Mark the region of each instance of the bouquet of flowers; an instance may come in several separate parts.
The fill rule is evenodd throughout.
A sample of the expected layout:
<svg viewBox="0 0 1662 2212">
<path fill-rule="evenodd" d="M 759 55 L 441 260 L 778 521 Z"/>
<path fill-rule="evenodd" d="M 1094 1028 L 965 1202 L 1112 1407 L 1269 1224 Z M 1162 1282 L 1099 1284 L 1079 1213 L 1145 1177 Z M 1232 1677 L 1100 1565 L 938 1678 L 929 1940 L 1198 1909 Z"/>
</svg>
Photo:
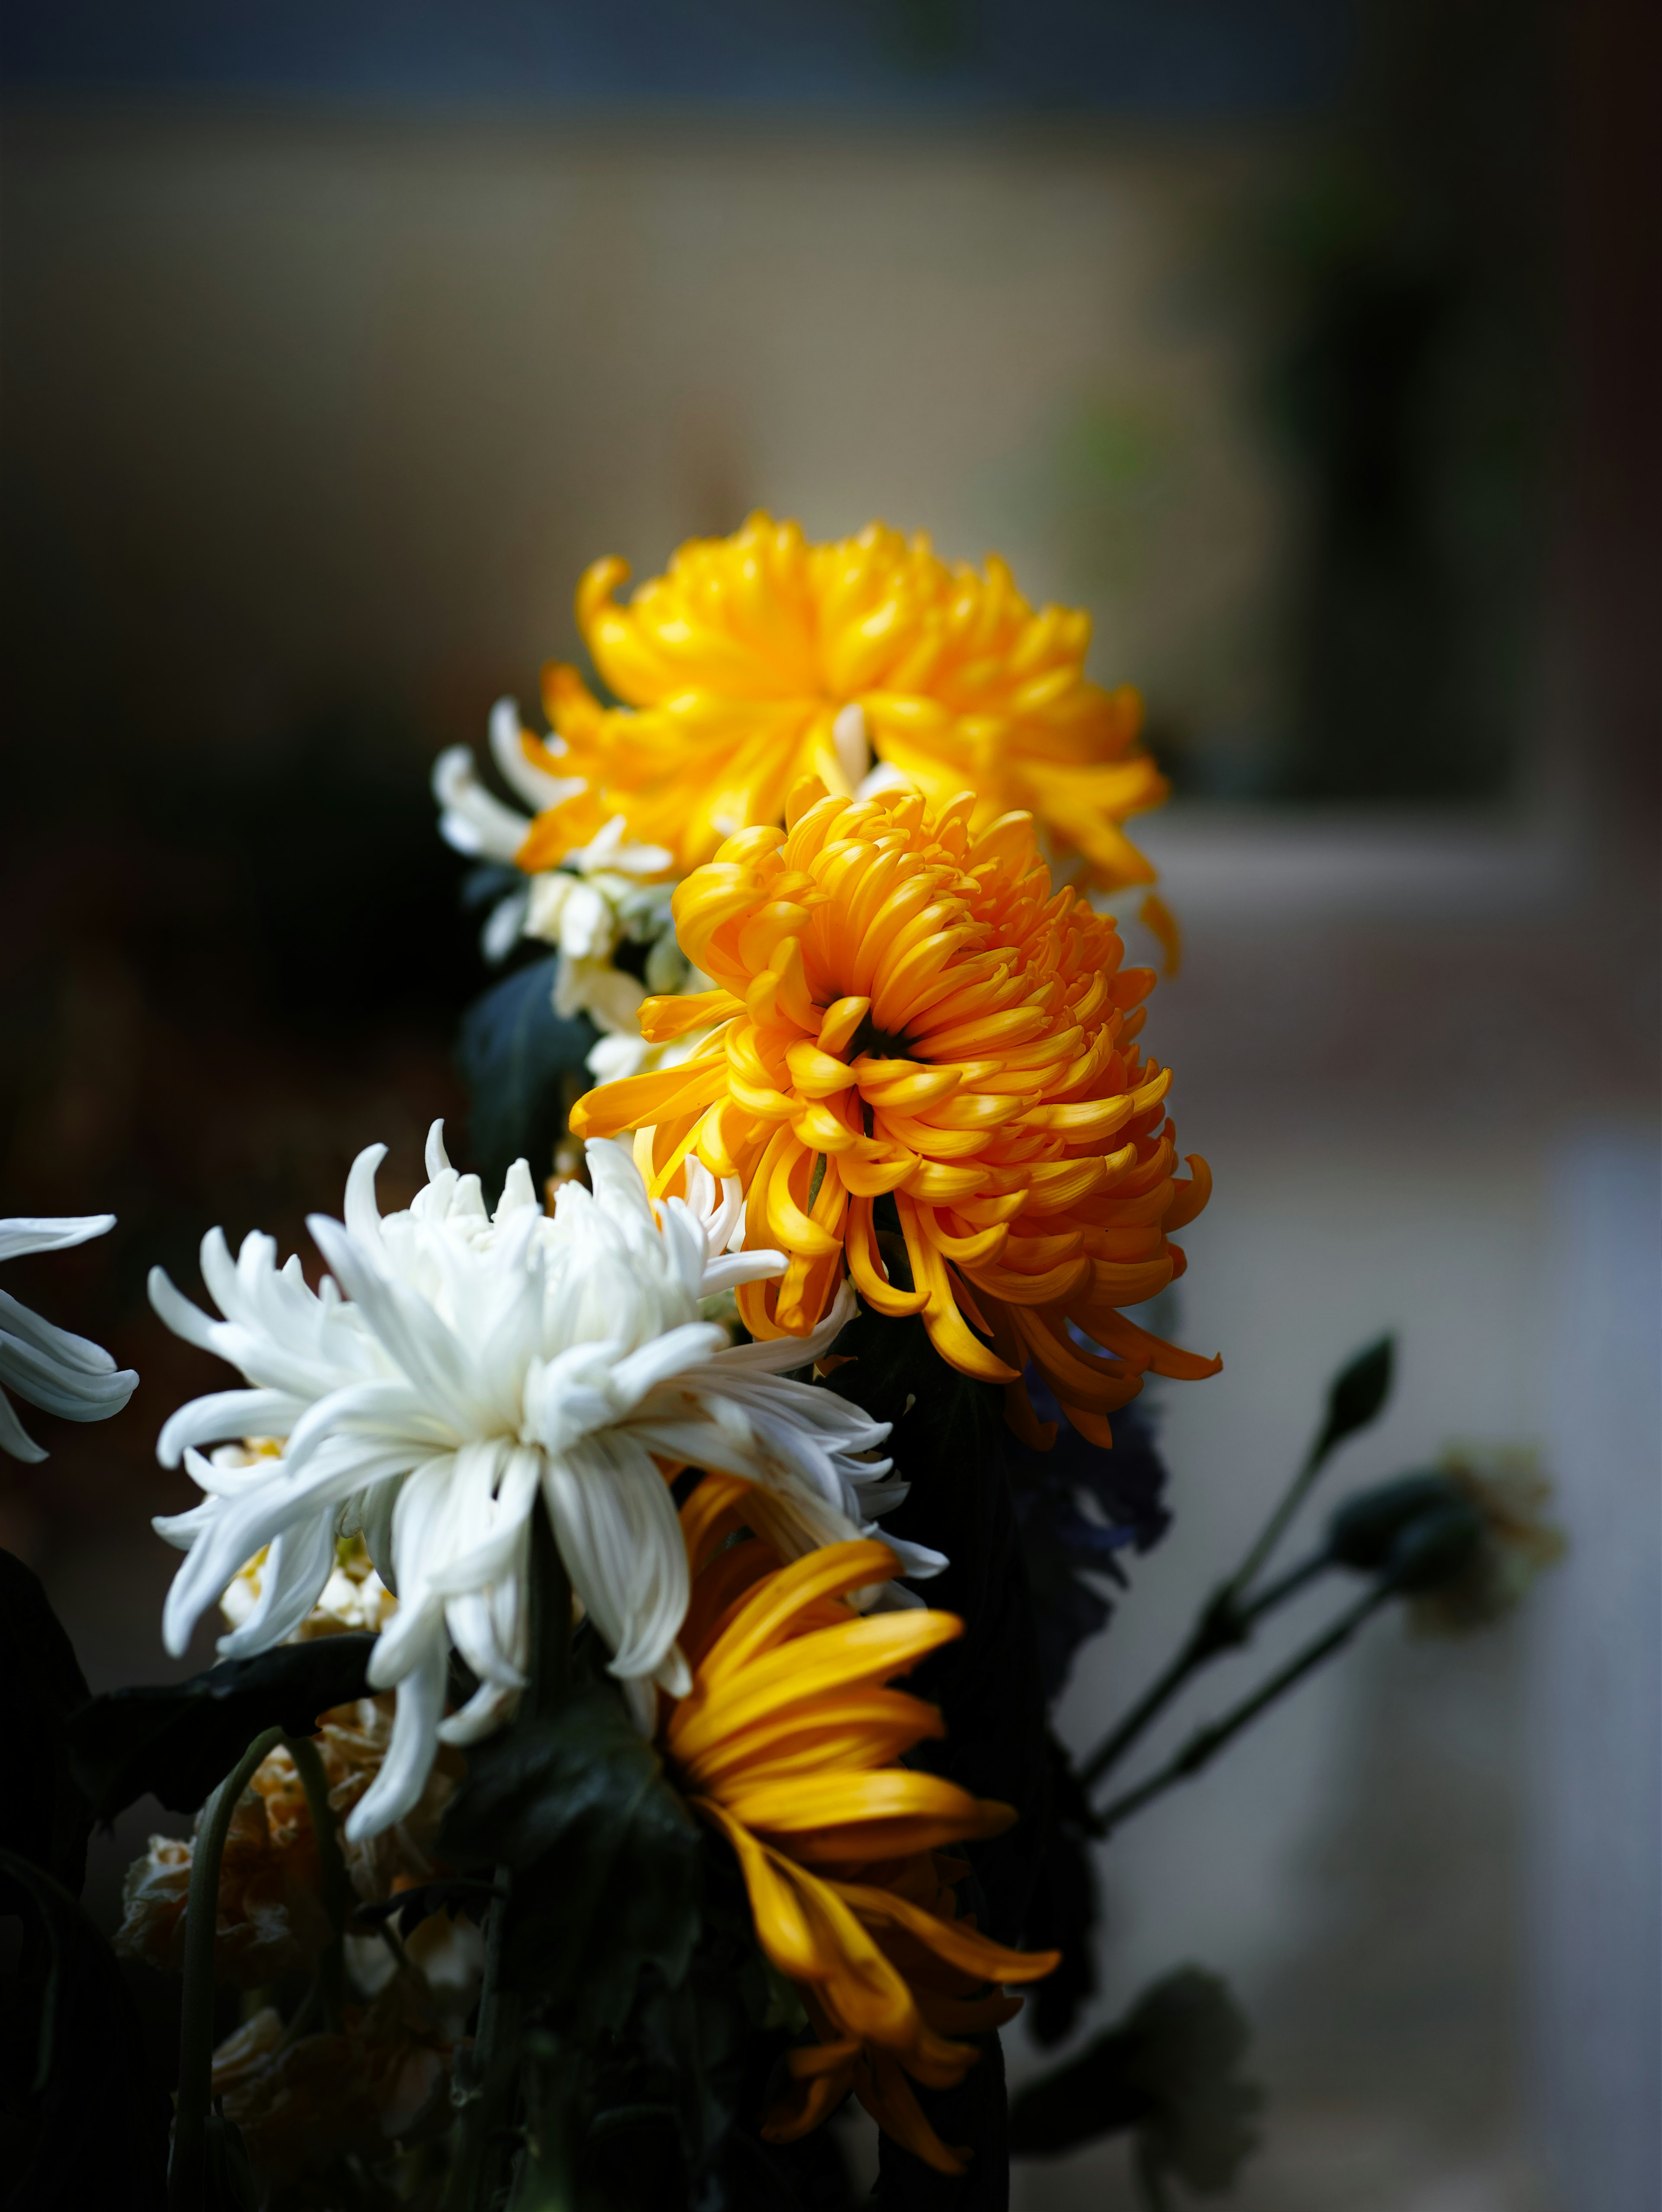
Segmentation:
<svg viewBox="0 0 1662 2212">
<path fill-rule="evenodd" d="M 996 560 L 977 574 L 880 526 L 826 546 L 760 515 L 618 604 L 621 563 L 599 562 L 579 587 L 579 619 L 612 704 L 563 665 L 547 672 L 548 737 L 502 702 L 490 732 L 508 805 L 457 748 L 435 770 L 444 835 L 476 862 L 467 889 L 504 975 L 464 1022 L 473 1171 L 454 1167 L 437 1124 L 414 1202 L 383 1216 L 374 1147 L 351 1170 L 341 1218 L 313 1218 L 320 1277 L 261 1235 L 201 1246 L 210 1313 L 155 1273 L 156 1311 L 241 1379 L 172 1413 L 157 1447 L 202 1492 L 158 1532 L 184 1553 L 162 1624 L 175 1656 L 217 1605 L 220 1662 L 186 1682 L 93 1697 L 28 1571 L 2 1561 L 28 1789 L 6 1817 L 0 1873 L 29 1930 L 12 2014 L 20 2202 L 228 2206 L 825 2212 L 855 2202 L 837 2119 L 852 2098 L 876 2121 L 886 2207 L 1005 2204 L 1010 2162 L 1126 2130 L 1148 2203 L 1227 2186 L 1257 2134 L 1239 2008 L 1216 1977 L 1184 1967 L 1009 2105 L 998 2033 L 1028 2002 L 1041 2045 L 1068 2041 L 1094 1988 L 1093 1844 L 1191 1773 L 1389 1603 L 1481 1619 L 1553 1551 L 1527 1470 L 1428 1469 L 1352 1498 L 1295 1567 L 1273 1555 L 1330 1454 L 1375 1417 L 1391 1383 L 1388 1339 L 1337 1376 L 1312 1450 L 1262 1535 L 1098 1750 L 1075 1759 L 1048 1722 L 1076 1651 L 1170 1515 L 1145 1381 L 1202 1382 L 1219 1367 L 1134 1319 L 1184 1271 L 1178 1233 L 1208 1202 L 1205 1162 L 1178 1154 L 1168 1070 L 1141 1048 L 1155 971 L 1131 964 L 1106 902 L 1154 877 L 1123 825 L 1165 796 L 1130 692 L 1086 680 L 1087 616 L 1029 606 Z M 197 1822 L 132 1866 L 116 1948 L 183 1978 L 179 2076 L 171 2113 L 109 1949 L 76 1905 L 88 1829 L 149 1792 Z M 1122 1776 L 1150 1723 L 1270 1610 L 1330 1573 L 1352 1593 L 1312 1642 L 1153 1771 Z M 52 1411 L 101 1418 L 132 1389 L 103 1354 L 6 1301 L 0 1376 Z M 95 2137 L 69 2118 L 88 2067 L 107 2087 Z M 1176 925 L 1146 889 L 1140 915 L 1175 967 Z M 66 1242 L 108 1222 L 6 1226 Z M 0 1398 L 0 1445 L 34 1450 Z"/>
</svg>

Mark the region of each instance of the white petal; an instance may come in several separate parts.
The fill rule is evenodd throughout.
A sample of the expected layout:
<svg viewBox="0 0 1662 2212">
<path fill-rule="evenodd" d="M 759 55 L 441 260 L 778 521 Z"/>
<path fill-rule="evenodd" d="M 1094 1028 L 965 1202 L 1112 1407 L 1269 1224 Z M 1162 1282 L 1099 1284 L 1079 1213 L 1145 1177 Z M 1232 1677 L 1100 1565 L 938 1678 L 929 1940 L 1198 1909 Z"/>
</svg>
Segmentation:
<svg viewBox="0 0 1662 2212">
<path fill-rule="evenodd" d="M 539 812 L 557 805 L 584 789 L 584 778 L 559 776 L 538 766 L 526 753 L 517 702 L 506 696 L 495 702 L 488 726 L 490 750 L 498 770 L 519 797 Z"/>
<path fill-rule="evenodd" d="M 349 1842 L 362 1843 L 406 1816 L 420 1800 L 435 1756 L 448 1663 L 441 1630 L 429 1643 L 418 1664 L 399 1682 L 393 1729 L 387 1753 L 376 1778 L 349 1816 L 345 1831 Z"/>
<path fill-rule="evenodd" d="M 3 1390 L 0 1388 L 0 1449 L 18 1460 L 28 1463 L 38 1463 L 48 1458 L 48 1452 L 28 1437 Z"/>
<path fill-rule="evenodd" d="M 440 832 L 454 848 L 467 854 L 512 863 L 531 828 L 530 821 L 497 801 L 478 781 L 477 766 L 470 748 L 460 745 L 445 750 L 435 763 L 431 788 L 441 808 Z"/>
<path fill-rule="evenodd" d="M 90 1340 L 67 1331 L 46 1320 L 3 1291 L 0 1291 L 0 1328 L 48 1357 L 60 1367 L 78 1367 L 88 1374 L 107 1376 L 115 1371 L 115 1360 L 108 1352 Z"/>
<path fill-rule="evenodd" d="M 426 1140 L 424 1162 L 430 1182 L 449 1171 L 452 1166 L 444 1142 L 444 1122 L 441 1117 L 434 1121 L 429 1128 Z"/>
<path fill-rule="evenodd" d="M 557 1543 L 574 1588 L 613 1655 L 609 1671 L 622 1677 L 650 1674 L 664 1662 L 685 1618 L 689 1592 L 686 1553 L 670 1489 L 646 1452 L 622 1432 L 611 1431 L 583 1440 L 565 1460 L 547 1462 L 543 1486 Z"/>
<path fill-rule="evenodd" d="M 864 711 L 857 702 L 851 702 L 842 709 L 834 719 L 831 731 L 832 748 L 849 793 L 859 790 L 871 769 L 872 761 Z"/>
<path fill-rule="evenodd" d="M 7 1386 L 30 1402 L 60 1417 L 82 1422 L 104 1419 L 122 1410 L 139 1379 L 133 1370 L 89 1372 L 81 1363 L 66 1364 L 3 1330 L 0 1330 L 0 1385 Z"/>
<path fill-rule="evenodd" d="M 234 1390 L 204 1395 L 178 1409 L 163 1425 L 155 1448 L 161 1465 L 176 1467 L 186 1449 L 222 1439 L 253 1437 L 284 1437 L 306 1408 L 303 1401 L 289 1394 L 263 1390 Z"/>
<path fill-rule="evenodd" d="M 216 1648 L 222 1657 L 238 1658 L 270 1649 L 292 1637 L 319 1601 L 335 1563 L 335 1540 L 332 1516 L 322 1513 L 278 1536 L 271 1544 L 261 1571 L 259 1594 L 253 1612 L 232 1632 L 220 1638 Z"/>
<path fill-rule="evenodd" d="M 0 1219 L 0 1261 L 39 1252 L 68 1249 L 108 1232 L 118 1218 L 113 1212 L 86 1217 L 61 1218 L 20 1217 Z"/>
</svg>

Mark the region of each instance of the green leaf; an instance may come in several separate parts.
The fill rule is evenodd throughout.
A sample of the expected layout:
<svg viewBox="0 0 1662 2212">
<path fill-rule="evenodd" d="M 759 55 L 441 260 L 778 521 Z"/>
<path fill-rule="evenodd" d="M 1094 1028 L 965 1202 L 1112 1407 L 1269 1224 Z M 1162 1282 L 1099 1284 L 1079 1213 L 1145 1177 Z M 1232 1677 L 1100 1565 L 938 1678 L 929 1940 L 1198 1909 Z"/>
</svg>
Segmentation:
<svg viewBox="0 0 1662 2212">
<path fill-rule="evenodd" d="M 0 1551 L 0 1734 L 5 1743 L 9 1781 L 0 1795 L 0 1845 L 46 1870 L 74 1896 L 82 1889 L 91 1818 L 85 1799 L 70 1775 L 64 1730 L 66 1717 L 86 1700 L 88 1690 L 70 1643 L 33 1571 L 9 1553 Z M 0 1883 L 0 1909 L 11 1909 Z"/>
<path fill-rule="evenodd" d="M 255 1736 L 274 1725 L 292 1736 L 310 1736 L 321 1713 L 367 1694 L 367 1663 L 376 1638 L 367 1633 L 344 1633 L 277 1647 L 252 1658 L 227 1661 L 178 1685 L 137 1686 L 107 1692 L 84 1704 L 69 1722 L 70 1768 L 99 1819 L 107 1821 L 147 1792 L 174 1810 L 194 1811 L 231 1769 Z"/>
<path fill-rule="evenodd" d="M 539 1176 L 551 1166 L 553 1148 L 564 1125 L 563 1079 L 580 1073 L 587 1088 L 585 1062 L 599 1033 L 585 1015 L 569 1018 L 557 1015 L 551 1004 L 559 956 L 552 955 L 518 969 L 474 1001 L 462 1017 L 456 1059 L 470 1097 L 469 1133 L 472 1158 L 488 1192 L 498 1191 L 513 1161 L 523 1156 Z"/>
<path fill-rule="evenodd" d="M 12 2105 L 6 2135 L 7 2212 L 56 2212 L 64 2206 L 119 2205 L 133 2212 L 161 2212 L 166 2193 L 169 2100 L 149 2069 L 147 2037 L 110 1946 L 63 1886 L 17 1854 L 0 1850 L 0 1875 L 27 1912 L 30 1936 L 24 1971 L 7 1989 L 0 2075 L 27 2086 Z M 31 1972 L 28 1952 L 40 1962 Z"/>
<path fill-rule="evenodd" d="M 440 1839 L 441 1855 L 461 1864 L 508 1866 L 514 1875 L 504 1956 L 508 1984 L 540 2001 L 573 2033 L 620 2029 L 630 2014 L 641 1969 L 650 1963 L 673 1988 L 685 1973 L 698 1933 L 699 1830 L 685 1807 L 664 1778 L 657 1753 L 639 1735 L 614 1693 L 599 1686 L 581 1688 L 556 1712 L 518 1723 L 470 1752 L 468 1778 L 447 1811 Z"/>
<path fill-rule="evenodd" d="M 1347 1437 L 1370 1425 L 1379 1414 L 1388 1397 L 1393 1380 L 1395 1336 L 1389 1333 L 1356 1354 L 1330 1385 L 1325 1422 L 1306 1465 L 1313 1470 Z"/>
</svg>

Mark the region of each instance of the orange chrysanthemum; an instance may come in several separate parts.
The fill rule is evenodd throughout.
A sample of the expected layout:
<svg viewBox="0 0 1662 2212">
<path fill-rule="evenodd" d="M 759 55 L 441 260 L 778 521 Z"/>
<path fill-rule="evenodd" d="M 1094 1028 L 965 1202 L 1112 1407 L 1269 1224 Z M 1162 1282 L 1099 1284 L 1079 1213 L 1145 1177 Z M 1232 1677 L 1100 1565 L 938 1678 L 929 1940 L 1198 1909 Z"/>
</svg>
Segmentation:
<svg viewBox="0 0 1662 2212">
<path fill-rule="evenodd" d="M 1142 705 L 1132 687 L 1107 690 L 1083 677 L 1092 623 L 1084 611 L 1029 606 L 1002 562 L 989 556 L 984 574 L 941 561 L 922 534 L 910 539 L 875 522 L 852 538 L 810 546 L 798 526 L 757 513 L 730 538 L 691 541 L 623 607 L 612 596 L 630 569 L 616 557 L 594 563 L 577 591 L 577 617 L 598 670 L 624 707 L 602 708 L 572 667 L 551 664 L 545 677 L 545 703 L 563 750 L 524 740 L 534 763 L 587 788 L 539 817 L 520 856 L 527 870 L 553 866 L 620 812 L 635 837 L 673 852 L 678 874 L 707 861 L 728 835 L 782 820 L 787 794 L 805 775 L 817 775 L 830 791 L 850 796 L 875 756 L 940 805 L 966 786 L 977 793 L 976 827 L 1014 807 L 1032 810 L 1056 850 L 1081 854 L 1093 884 L 1105 888 L 1151 881 L 1154 872 L 1123 834 L 1124 819 L 1161 804 L 1169 787 L 1138 741 Z M 851 729 L 837 718 L 849 705 L 862 710 Z"/>
<path fill-rule="evenodd" d="M 938 2087 L 959 2081 L 978 2055 L 960 2036 L 1000 2027 L 1021 2008 L 990 1984 L 1038 1979 L 1055 1967 L 1059 1954 L 1020 1954 L 992 1942 L 958 1914 L 952 1884 L 969 1869 L 941 1856 L 941 1846 L 1001 1832 L 1015 1818 L 1009 1808 L 976 1799 L 949 1781 L 892 1763 L 920 1740 L 943 1733 L 937 1709 L 886 1685 L 962 1630 L 955 1616 L 916 1607 L 861 1617 L 847 1594 L 892 1577 L 899 1564 L 886 1545 L 867 1540 L 828 1546 L 782 1569 L 777 1552 L 760 1537 L 734 1543 L 755 1494 L 731 1477 L 705 1475 L 681 1511 L 695 1583 L 681 1641 L 694 1673 L 691 1692 L 669 1708 L 660 1735 L 666 1759 L 692 1807 L 731 1843 L 747 1884 L 758 1942 L 773 1966 L 795 1984 L 818 2039 L 790 2053 L 791 2089 L 767 2115 L 764 2135 L 789 2141 L 818 2125 L 852 2087 L 884 2130 L 941 2172 L 962 2172 L 962 2156 L 944 2147 L 922 2112 L 907 2077 Z"/>
<path fill-rule="evenodd" d="M 646 1003 L 642 1032 L 658 1039 L 710 1022 L 722 1024 L 699 1054 L 673 1068 L 603 1087 L 577 1102 L 571 1127 L 584 1136 L 637 1130 L 636 1154 L 656 1195 L 675 1188 L 689 1152 L 746 1187 L 748 1238 L 792 1255 L 783 1279 L 741 1290 L 739 1310 L 754 1337 L 807 1333 L 826 1310 L 846 1267 L 866 1303 L 886 1316 L 920 1312 L 936 1349 L 960 1371 L 1009 1384 L 1012 1422 L 1040 1443 L 1019 1377 L 1031 1359 L 1082 1433 L 1108 1443 L 1106 1415 L 1137 1393 L 1145 1372 L 1197 1378 L 1219 1366 L 1163 1344 L 1120 1312 L 1163 1290 L 1184 1264 L 1168 1234 L 1198 1213 L 1210 1190 L 1205 1162 L 1190 1157 L 1191 1180 L 1174 1181 L 1175 1144 L 1163 1107 L 1170 1075 L 1135 1050 L 1153 971 L 1125 969 L 1115 925 L 1050 883 L 1026 814 L 1008 814 L 975 833 L 976 801 L 965 793 L 933 817 L 916 793 L 849 802 L 807 784 L 792 796 L 790 830 L 746 830 L 679 887 L 673 903 L 682 951 L 720 989 Z M 910 1283 L 890 1274 L 877 1206 L 892 1193 Z"/>
</svg>

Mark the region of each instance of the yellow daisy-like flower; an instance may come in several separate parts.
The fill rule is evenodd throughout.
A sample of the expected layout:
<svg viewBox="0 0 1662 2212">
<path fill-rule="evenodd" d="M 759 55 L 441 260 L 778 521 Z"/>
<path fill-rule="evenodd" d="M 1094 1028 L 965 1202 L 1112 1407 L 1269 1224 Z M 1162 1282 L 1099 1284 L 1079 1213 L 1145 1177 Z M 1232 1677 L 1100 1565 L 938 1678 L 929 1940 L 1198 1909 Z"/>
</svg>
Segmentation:
<svg viewBox="0 0 1662 2212">
<path fill-rule="evenodd" d="M 620 813 L 635 837 L 672 851 L 679 874 L 708 861 L 725 838 L 749 826 L 779 823 L 788 793 L 804 775 L 817 775 L 829 791 L 851 796 L 875 757 L 939 806 L 966 786 L 977 793 L 977 828 L 1014 807 L 1032 811 L 1056 852 L 1081 854 L 1092 883 L 1105 889 L 1151 881 L 1154 872 L 1122 832 L 1124 819 L 1162 803 L 1169 787 L 1138 741 L 1142 704 L 1129 685 L 1109 691 L 1083 676 L 1092 623 L 1084 611 L 1029 605 L 1002 562 L 989 556 L 984 574 L 939 559 L 922 534 L 909 539 L 878 523 L 834 544 L 809 545 L 798 525 L 757 513 L 732 538 L 691 541 L 624 606 L 612 598 L 629 566 L 615 557 L 591 566 L 577 591 L 578 619 L 598 671 L 624 707 L 603 708 L 572 667 L 552 664 L 545 675 L 545 705 L 561 745 L 553 752 L 527 737 L 527 757 L 546 773 L 584 778 L 585 790 L 540 814 L 519 857 L 525 869 L 549 867 Z"/>
<path fill-rule="evenodd" d="M 965 793 L 935 816 L 915 792 L 850 801 L 807 784 L 792 794 L 789 830 L 748 829 L 677 888 L 673 909 L 683 951 L 721 988 L 697 997 L 648 1000 L 642 1015 L 648 1038 L 719 1022 L 706 1048 L 678 1067 L 602 1087 L 577 1102 L 571 1127 L 584 1136 L 637 1130 L 636 1157 L 656 1196 L 676 1188 L 689 1154 L 746 1188 L 747 1236 L 792 1255 L 783 1279 L 739 1291 L 740 1316 L 754 1338 L 807 1333 L 828 1308 L 846 1267 L 865 1302 L 886 1316 L 920 1312 L 937 1351 L 960 1371 L 1008 1384 L 1012 1423 L 1042 1443 L 1019 1378 L 1031 1359 L 1082 1433 L 1107 1443 L 1106 1415 L 1137 1393 L 1145 1372 L 1197 1378 L 1221 1364 L 1174 1350 L 1120 1312 L 1161 1291 L 1184 1265 L 1168 1235 L 1198 1213 L 1210 1190 L 1205 1162 L 1190 1156 L 1191 1180 L 1173 1180 L 1177 1153 L 1163 1103 L 1171 1077 L 1135 1048 L 1153 971 L 1125 969 L 1115 924 L 1051 884 L 1027 814 L 1008 814 L 976 832 L 977 801 Z M 892 1275 L 877 1205 L 892 1193 L 910 1282 Z"/>
<path fill-rule="evenodd" d="M 1053 1969 L 1059 1954 L 1020 1954 L 992 1942 L 958 1914 L 951 1885 L 969 1869 L 940 1855 L 942 1845 L 1002 1832 L 1016 1817 L 1009 1808 L 976 1799 L 951 1782 L 892 1763 L 921 1739 L 943 1733 L 937 1709 L 886 1685 L 962 1631 L 957 1617 L 918 1607 L 861 1617 L 847 1595 L 892 1577 L 898 1562 L 886 1545 L 868 1540 L 831 1545 L 782 1568 L 776 1551 L 761 1538 L 734 1543 L 755 1497 L 733 1478 L 706 1475 L 681 1511 L 695 1584 L 681 1643 L 694 1672 L 691 1692 L 669 1708 L 660 1734 L 665 1757 L 691 1807 L 731 1843 L 748 1887 L 758 1941 L 772 1966 L 795 1985 L 819 2040 L 790 2053 L 791 2090 L 768 2113 L 764 2135 L 789 2141 L 818 2125 L 852 2088 L 884 2130 L 941 2172 L 962 2172 L 964 2157 L 942 2144 L 920 2109 L 907 2077 L 938 2087 L 959 2081 L 979 2054 L 958 2037 L 1003 2025 L 1020 2007 L 990 1984 L 1036 1980 Z"/>
</svg>

